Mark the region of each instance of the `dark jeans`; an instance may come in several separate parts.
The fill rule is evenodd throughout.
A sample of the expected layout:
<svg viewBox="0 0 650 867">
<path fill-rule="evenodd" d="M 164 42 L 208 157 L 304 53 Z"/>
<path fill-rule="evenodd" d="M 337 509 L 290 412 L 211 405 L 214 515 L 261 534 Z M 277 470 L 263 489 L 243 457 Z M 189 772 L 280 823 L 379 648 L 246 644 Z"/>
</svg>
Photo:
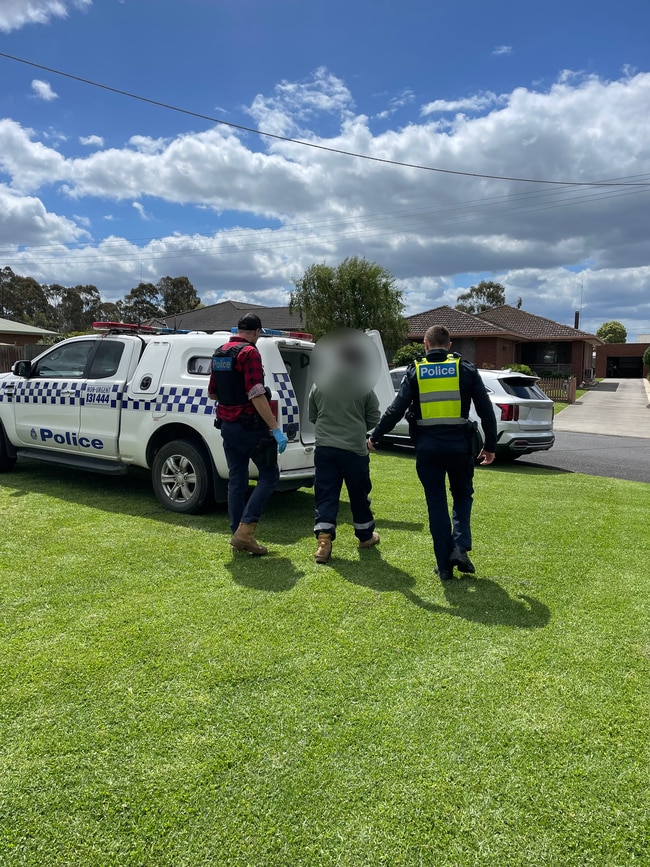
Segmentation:
<svg viewBox="0 0 650 867">
<path fill-rule="evenodd" d="M 225 455 L 229 470 L 228 495 L 228 511 L 231 530 L 235 532 L 240 522 L 247 523 L 255 523 L 259 521 L 262 512 L 270 496 L 276 488 L 279 478 L 277 459 L 273 465 L 269 465 L 261 457 L 258 451 L 260 443 L 275 445 L 267 429 L 245 430 L 240 422 L 223 422 L 221 429 Z M 259 477 L 251 495 L 246 503 L 249 480 L 249 460 L 253 460 L 258 469 Z"/>
<path fill-rule="evenodd" d="M 316 504 L 314 533 L 317 537 L 320 532 L 331 533 L 333 540 L 336 535 L 336 524 L 342 485 L 345 481 L 350 501 L 355 536 L 362 542 L 371 538 L 375 528 L 375 522 L 370 506 L 370 494 L 372 487 L 370 479 L 370 463 L 368 454 L 363 456 L 346 450 L 325 446 L 317 446 L 315 450 L 315 500 Z"/>
<path fill-rule="evenodd" d="M 473 496 L 474 457 L 470 454 L 416 449 L 416 469 L 424 490 L 428 509 L 430 529 L 438 568 L 448 569 L 448 560 L 453 547 L 458 546 L 471 551 L 472 543 L 470 522 Z M 452 520 L 449 515 L 445 479 L 448 478 L 453 503 Z"/>
</svg>

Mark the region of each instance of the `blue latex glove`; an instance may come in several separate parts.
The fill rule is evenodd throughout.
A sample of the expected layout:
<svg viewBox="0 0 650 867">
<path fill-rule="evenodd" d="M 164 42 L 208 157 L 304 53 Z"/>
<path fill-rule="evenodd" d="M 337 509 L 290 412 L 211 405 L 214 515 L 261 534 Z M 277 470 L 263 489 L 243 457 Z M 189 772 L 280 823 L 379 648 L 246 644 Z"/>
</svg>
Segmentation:
<svg viewBox="0 0 650 867">
<path fill-rule="evenodd" d="M 272 434 L 278 445 L 278 451 L 281 455 L 285 450 L 288 442 L 287 438 L 281 429 L 277 428 L 272 430 Z"/>
</svg>

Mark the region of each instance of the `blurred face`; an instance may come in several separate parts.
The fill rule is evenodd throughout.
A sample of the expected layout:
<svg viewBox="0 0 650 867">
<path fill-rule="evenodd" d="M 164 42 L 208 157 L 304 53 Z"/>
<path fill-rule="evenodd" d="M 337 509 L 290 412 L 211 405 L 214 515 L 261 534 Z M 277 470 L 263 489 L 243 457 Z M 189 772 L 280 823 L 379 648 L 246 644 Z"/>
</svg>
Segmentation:
<svg viewBox="0 0 650 867">
<path fill-rule="evenodd" d="M 323 336 L 316 344 L 312 358 L 313 380 L 323 393 L 334 392 L 351 400 L 362 397 L 372 390 L 376 383 L 380 372 L 381 362 L 378 349 L 371 339 L 361 331 L 354 329 L 338 329 Z"/>
</svg>

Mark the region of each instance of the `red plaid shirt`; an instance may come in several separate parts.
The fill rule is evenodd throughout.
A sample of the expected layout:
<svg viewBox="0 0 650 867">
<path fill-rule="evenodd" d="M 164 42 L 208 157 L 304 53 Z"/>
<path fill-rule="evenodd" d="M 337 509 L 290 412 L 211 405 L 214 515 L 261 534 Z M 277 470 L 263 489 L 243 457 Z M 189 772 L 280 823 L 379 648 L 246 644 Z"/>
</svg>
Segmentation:
<svg viewBox="0 0 650 867">
<path fill-rule="evenodd" d="M 228 349 L 237 344 L 247 344 L 237 355 L 235 361 L 235 369 L 244 375 L 244 387 L 248 395 L 255 386 L 264 384 L 264 372 L 261 357 L 257 348 L 252 344 L 248 344 L 244 338 L 234 335 L 227 343 L 223 345 L 222 349 Z M 227 422 L 234 422 L 243 414 L 251 415 L 257 413 L 250 399 L 246 404 L 225 406 L 220 403 L 216 405 L 216 417 Z M 215 374 L 211 373 L 208 389 L 209 396 L 217 394 Z"/>
</svg>

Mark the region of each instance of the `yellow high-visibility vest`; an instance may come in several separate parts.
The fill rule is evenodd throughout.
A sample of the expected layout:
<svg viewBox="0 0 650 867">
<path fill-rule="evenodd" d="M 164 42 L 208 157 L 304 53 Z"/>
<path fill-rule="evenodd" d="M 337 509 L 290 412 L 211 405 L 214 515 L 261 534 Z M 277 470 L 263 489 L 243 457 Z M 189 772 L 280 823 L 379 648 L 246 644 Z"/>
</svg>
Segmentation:
<svg viewBox="0 0 650 867">
<path fill-rule="evenodd" d="M 422 419 L 416 423 L 420 426 L 451 424 L 462 424 L 467 421 L 461 417 L 460 373 L 460 358 L 450 354 L 444 361 L 431 361 L 427 360 L 416 362 L 416 375 Z"/>
</svg>

